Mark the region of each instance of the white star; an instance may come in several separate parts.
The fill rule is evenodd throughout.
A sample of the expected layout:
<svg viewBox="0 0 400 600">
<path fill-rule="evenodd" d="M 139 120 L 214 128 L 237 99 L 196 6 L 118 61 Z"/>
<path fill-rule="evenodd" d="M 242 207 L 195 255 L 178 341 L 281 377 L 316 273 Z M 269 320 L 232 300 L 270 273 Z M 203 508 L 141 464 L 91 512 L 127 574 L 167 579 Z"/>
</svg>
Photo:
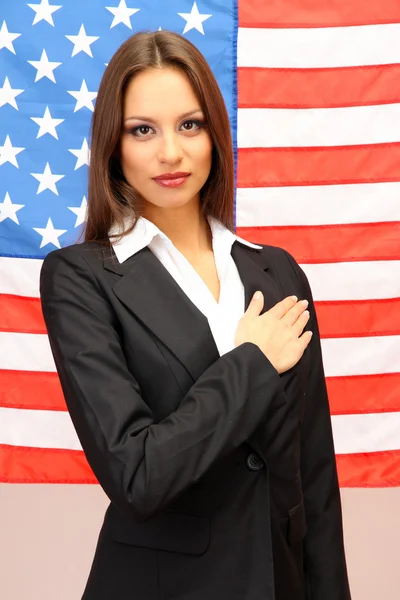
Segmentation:
<svg viewBox="0 0 400 600">
<path fill-rule="evenodd" d="M 55 76 L 54 78 L 53 70 L 62 64 L 61 62 L 52 62 L 48 60 L 47 54 L 44 49 L 41 56 L 40 61 L 26 61 L 30 64 L 36 68 L 37 70 L 35 81 L 36 82 L 44 77 L 48 78 L 56 84 Z"/>
<path fill-rule="evenodd" d="M 24 148 L 13 147 L 10 138 L 8 134 L 7 136 L 4 145 L 0 147 L 0 166 L 7 162 L 9 162 L 18 168 L 19 166 L 16 159 L 16 155 L 26 149 Z"/>
<path fill-rule="evenodd" d="M 97 97 L 97 92 L 89 92 L 86 84 L 85 79 L 83 79 L 80 91 L 68 91 L 68 93 L 74 97 L 77 101 L 74 110 L 74 113 L 84 107 L 86 107 L 93 112 L 94 108 L 92 100 Z"/>
<path fill-rule="evenodd" d="M 196 2 L 194 2 L 192 8 L 191 13 L 178 13 L 178 15 L 185 19 L 187 22 L 184 29 L 183 34 L 187 33 L 189 31 L 194 28 L 204 35 L 204 32 L 202 23 L 213 15 L 209 14 L 200 14 L 198 10 Z"/>
<path fill-rule="evenodd" d="M 48 0 L 42 0 L 40 4 L 28 4 L 28 6 L 36 12 L 32 25 L 36 24 L 42 20 L 44 20 L 54 27 L 54 24 L 52 14 L 53 13 L 63 7 L 62 6 L 50 5 L 49 4 Z"/>
<path fill-rule="evenodd" d="M 72 52 L 72 57 L 82 51 L 88 55 L 93 58 L 92 52 L 90 46 L 94 42 L 99 39 L 99 37 L 87 35 L 83 24 L 82 24 L 79 31 L 78 35 L 66 35 L 65 37 L 71 41 L 74 45 L 74 48 Z"/>
<path fill-rule="evenodd" d="M 84 196 L 81 204 L 80 207 L 68 207 L 73 213 L 77 215 L 76 224 L 75 222 L 75 227 L 77 227 L 82 224 L 86 221 L 87 201 L 86 197 Z"/>
<path fill-rule="evenodd" d="M 14 40 L 22 35 L 19 33 L 12 33 L 8 31 L 6 21 L 3 22 L 0 32 L 0 49 L 6 48 L 12 53 L 16 54 L 13 44 Z"/>
<path fill-rule="evenodd" d="M 4 203 L 0 203 L 0 222 L 4 221 L 5 219 L 9 218 L 16 223 L 19 224 L 18 218 L 16 212 L 26 205 L 13 204 L 11 200 L 8 192 L 7 192 L 4 199 Z"/>
<path fill-rule="evenodd" d="M 46 134 L 50 134 L 56 139 L 58 140 L 58 136 L 57 134 L 56 127 L 64 121 L 64 119 L 60 119 L 52 118 L 48 107 L 46 107 L 43 117 L 39 118 L 30 117 L 34 122 L 39 125 L 39 129 L 36 140 Z"/>
<path fill-rule="evenodd" d="M 78 159 L 75 166 L 74 170 L 76 170 L 82 166 L 84 165 L 88 165 L 89 167 L 90 157 L 90 153 L 87 141 L 85 136 L 81 149 L 69 149 L 69 153 L 70 152 L 75 155 Z"/>
<path fill-rule="evenodd" d="M 127 7 L 125 0 L 120 0 L 118 7 L 104 7 L 108 10 L 115 16 L 110 27 L 112 28 L 121 22 L 131 29 L 133 28 L 130 21 L 130 17 L 141 9 L 131 9 Z"/>
<path fill-rule="evenodd" d="M 42 241 L 40 247 L 41 248 L 45 246 L 50 243 L 59 248 L 61 248 L 60 243 L 58 238 L 68 230 L 59 230 L 54 228 L 54 227 L 50 217 L 47 223 L 46 228 L 32 228 L 42 236 Z"/>
<path fill-rule="evenodd" d="M 48 161 L 43 173 L 31 173 L 32 176 L 37 179 L 40 183 L 36 195 L 48 189 L 54 193 L 54 194 L 58 195 L 58 191 L 56 185 L 57 182 L 65 176 L 61 175 L 52 174 Z"/>
<path fill-rule="evenodd" d="M 17 104 L 15 100 L 16 96 L 17 96 L 25 90 L 16 89 L 12 89 L 9 81 L 8 77 L 6 77 L 2 88 L 0 88 L 0 107 L 6 104 L 10 104 L 14 108 L 19 111 Z"/>
</svg>

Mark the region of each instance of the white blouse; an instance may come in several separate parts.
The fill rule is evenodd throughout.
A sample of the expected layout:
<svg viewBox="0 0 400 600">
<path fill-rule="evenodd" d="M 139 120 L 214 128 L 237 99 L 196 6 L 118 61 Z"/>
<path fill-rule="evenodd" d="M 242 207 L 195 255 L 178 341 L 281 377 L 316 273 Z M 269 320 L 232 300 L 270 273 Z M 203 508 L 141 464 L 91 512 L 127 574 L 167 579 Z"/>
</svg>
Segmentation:
<svg viewBox="0 0 400 600">
<path fill-rule="evenodd" d="M 217 271 L 220 283 L 220 295 L 218 303 L 205 283 L 182 253 L 177 249 L 169 238 L 155 224 L 143 217 L 139 217 L 135 229 L 118 243 L 112 241 L 112 245 L 118 260 L 120 264 L 142 249 L 147 246 L 161 262 L 189 298 L 206 317 L 220 355 L 234 349 L 234 337 L 238 323 L 245 310 L 244 288 L 235 263 L 231 255 L 231 249 L 235 240 L 239 240 L 243 243 L 253 248 L 262 248 L 257 245 L 240 238 L 230 231 L 214 217 L 208 217 L 212 235 L 212 243 Z M 115 233 L 115 229 L 111 228 L 109 233 Z"/>
</svg>

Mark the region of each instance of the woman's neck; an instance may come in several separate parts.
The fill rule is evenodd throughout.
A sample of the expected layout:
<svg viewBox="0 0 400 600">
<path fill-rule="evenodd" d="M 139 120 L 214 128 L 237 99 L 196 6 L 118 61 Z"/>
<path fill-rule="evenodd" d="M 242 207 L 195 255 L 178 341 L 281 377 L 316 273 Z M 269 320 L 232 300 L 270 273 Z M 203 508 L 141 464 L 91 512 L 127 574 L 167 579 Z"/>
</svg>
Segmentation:
<svg viewBox="0 0 400 600">
<path fill-rule="evenodd" d="M 144 217 L 154 223 L 161 231 L 167 235 L 177 249 L 188 258 L 196 260 L 199 257 L 212 250 L 212 234 L 206 217 L 201 213 L 199 204 L 191 203 L 178 208 L 170 209 L 164 209 L 154 205 L 147 205 Z"/>
</svg>

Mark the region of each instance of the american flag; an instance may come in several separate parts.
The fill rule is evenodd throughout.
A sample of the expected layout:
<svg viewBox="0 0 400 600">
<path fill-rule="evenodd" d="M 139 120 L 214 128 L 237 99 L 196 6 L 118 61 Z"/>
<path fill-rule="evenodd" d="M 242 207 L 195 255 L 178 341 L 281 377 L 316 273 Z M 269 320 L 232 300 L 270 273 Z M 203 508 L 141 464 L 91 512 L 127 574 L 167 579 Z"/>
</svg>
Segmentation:
<svg viewBox="0 0 400 600">
<path fill-rule="evenodd" d="M 104 0 L 69 1 L 58 5 L 43 0 L 35 4 L 15 0 L 0 5 L 0 481 L 14 483 L 96 483 L 69 418 L 48 342 L 39 299 L 39 273 L 44 256 L 54 249 L 75 243 L 85 222 L 87 173 L 90 158 L 89 127 L 99 84 L 108 60 L 125 39 L 137 31 L 167 29 L 184 35 L 204 53 L 221 87 L 230 116 L 235 147 L 237 184 L 235 216 L 238 235 L 255 242 L 282 246 L 292 253 L 308 276 L 316 302 L 341 486 L 400 486 L 400 0 L 369 2 L 362 0 L 238 0 Z"/>
</svg>

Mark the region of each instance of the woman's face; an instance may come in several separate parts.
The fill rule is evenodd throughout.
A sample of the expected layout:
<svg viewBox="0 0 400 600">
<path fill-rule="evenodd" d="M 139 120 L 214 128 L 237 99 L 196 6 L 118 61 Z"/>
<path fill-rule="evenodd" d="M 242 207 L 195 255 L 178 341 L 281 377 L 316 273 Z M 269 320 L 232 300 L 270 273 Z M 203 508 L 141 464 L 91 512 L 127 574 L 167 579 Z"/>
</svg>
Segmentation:
<svg viewBox="0 0 400 600">
<path fill-rule="evenodd" d="M 120 143 L 120 156 L 121 168 L 128 183 L 141 194 L 145 201 L 161 208 L 174 208 L 193 202 L 199 203 L 199 193 L 210 173 L 212 158 L 212 139 L 205 125 L 205 117 L 198 100 L 187 78 L 180 70 L 168 67 L 160 69 L 148 69 L 133 78 L 127 88 L 124 99 L 123 116 L 123 126 Z M 175 185 L 173 181 L 157 181 L 153 178 L 172 173 L 188 173 L 179 186 Z"/>
</svg>

